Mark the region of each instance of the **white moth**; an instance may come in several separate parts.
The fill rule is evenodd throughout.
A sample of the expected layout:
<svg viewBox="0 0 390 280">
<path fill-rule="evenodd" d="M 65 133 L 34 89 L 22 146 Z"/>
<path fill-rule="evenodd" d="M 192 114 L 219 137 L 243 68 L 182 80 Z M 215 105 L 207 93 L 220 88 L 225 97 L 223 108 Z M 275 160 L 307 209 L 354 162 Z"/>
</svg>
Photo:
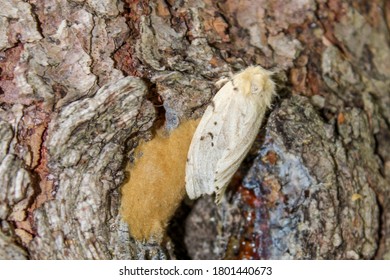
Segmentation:
<svg viewBox="0 0 390 280">
<path fill-rule="evenodd" d="M 204 194 L 216 193 L 215 203 L 219 204 L 228 184 L 249 151 L 257 135 L 267 108 L 270 107 L 272 97 L 275 93 L 275 85 L 271 78 L 272 72 L 266 70 L 259 66 L 252 66 L 237 74 L 219 90 L 206 110 L 194 134 L 189 150 L 186 167 L 186 190 L 189 197 L 194 199 Z"/>
</svg>

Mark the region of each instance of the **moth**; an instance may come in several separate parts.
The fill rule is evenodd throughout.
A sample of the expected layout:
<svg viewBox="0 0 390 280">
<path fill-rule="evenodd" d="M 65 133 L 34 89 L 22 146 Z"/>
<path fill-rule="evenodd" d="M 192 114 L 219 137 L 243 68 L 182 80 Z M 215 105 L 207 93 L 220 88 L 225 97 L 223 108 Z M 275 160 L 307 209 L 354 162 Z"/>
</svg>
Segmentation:
<svg viewBox="0 0 390 280">
<path fill-rule="evenodd" d="M 216 193 L 215 203 L 219 204 L 230 181 L 249 151 L 257 135 L 267 108 L 271 105 L 272 98 L 275 93 L 275 84 L 270 76 L 274 73 L 259 66 L 251 66 L 236 75 L 219 90 L 206 110 L 195 132 L 191 142 L 187 158 L 185 179 L 186 185 L 186 192 L 191 199 L 197 198 L 204 194 Z"/>
</svg>

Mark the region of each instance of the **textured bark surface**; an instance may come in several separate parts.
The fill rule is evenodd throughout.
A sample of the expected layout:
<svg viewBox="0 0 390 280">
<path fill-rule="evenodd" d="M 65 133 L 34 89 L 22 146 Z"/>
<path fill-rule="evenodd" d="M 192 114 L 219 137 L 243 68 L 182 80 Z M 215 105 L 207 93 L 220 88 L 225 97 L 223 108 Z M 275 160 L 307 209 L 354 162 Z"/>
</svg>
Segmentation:
<svg viewBox="0 0 390 280">
<path fill-rule="evenodd" d="M 0 0 L 0 130 L 0 259 L 160 259 L 169 258 L 220 259 L 390 259 L 390 69 L 388 65 L 390 50 L 390 3 L 386 1 L 292 0 L 220 1 L 202 0 L 121 0 L 28 0 Z M 213 85 L 218 79 L 253 64 L 275 69 L 279 94 L 251 152 L 235 177 L 222 204 L 217 208 L 208 196 L 193 203 L 185 201 L 173 220 L 164 244 L 142 243 L 134 241 L 120 215 L 120 188 L 126 178 L 125 167 L 140 139 L 150 139 L 152 130 L 163 123 L 169 131 L 185 119 L 200 117 L 217 88 Z"/>
</svg>

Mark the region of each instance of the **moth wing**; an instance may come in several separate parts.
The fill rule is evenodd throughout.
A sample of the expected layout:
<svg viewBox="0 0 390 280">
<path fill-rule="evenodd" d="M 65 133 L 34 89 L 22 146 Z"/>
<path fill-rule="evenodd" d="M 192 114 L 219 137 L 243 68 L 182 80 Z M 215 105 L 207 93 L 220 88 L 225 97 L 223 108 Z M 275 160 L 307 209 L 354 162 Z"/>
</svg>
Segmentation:
<svg viewBox="0 0 390 280">
<path fill-rule="evenodd" d="M 211 124 L 219 119 L 222 116 L 214 113 L 215 108 L 210 105 L 206 110 L 201 120 L 193 137 L 189 150 L 186 168 L 186 192 L 191 199 L 194 199 L 204 194 L 212 194 L 215 190 L 212 182 L 213 170 L 215 170 L 216 160 L 221 156 L 216 149 L 211 146 L 212 140 L 210 135 L 215 135 L 217 133 Z"/>
<path fill-rule="evenodd" d="M 220 203 L 222 197 L 230 181 L 249 151 L 258 133 L 262 119 L 262 115 L 259 115 L 255 107 L 255 104 L 248 101 L 247 97 L 241 95 L 240 98 L 236 98 L 234 103 L 229 106 L 228 114 L 225 120 L 232 131 L 225 136 L 226 140 L 229 144 L 224 150 L 216 165 L 216 169 L 214 183 L 216 194 L 216 204 Z"/>
<path fill-rule="evenodd" d="M 227 141 L 222 139 L 227 133 L 223 131 L 225 126 L 227 125 L 226 120 L 230 115 L 229 108 L 234 105 L 233 86 L 229 81 L 215 96 L 203 115 L 201 120 L 194 134 L 189 150 L 186 168 L 186 192 L 192 200 L 204 194 L 211 194 L 216 191 L 214 181 L 215 172 L 218 159 L 221 157 L 227 145 L 222 144 Z"/>
<path fill-rule="evenodd" d="M 233 80 L 226 83 L 218 92 L 214 98 L 212 103 L 206 110 L 191 142 L 186 170 L 186 189 L 190 198 L 196 198 L 203 194 L 210 194 L 216 191 L 216 202 L 219 203 L 228 184 L 252 145 L 260 127 L 262 119 L 274 93 L 274 84 L 269 78 L 270 72 L 259 67 L 249 67 L 244 71 L 234 76 Z"/>
</svg>

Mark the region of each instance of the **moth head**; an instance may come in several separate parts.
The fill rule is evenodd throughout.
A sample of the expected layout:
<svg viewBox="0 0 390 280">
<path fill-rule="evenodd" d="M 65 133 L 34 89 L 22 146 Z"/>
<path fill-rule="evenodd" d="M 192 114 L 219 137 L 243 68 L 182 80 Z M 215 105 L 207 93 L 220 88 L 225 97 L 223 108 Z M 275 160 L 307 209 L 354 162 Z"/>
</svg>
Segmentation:
<svg viewBox="0 0 390 280">
<path fill-rule="evenodd" d="M 266 70 L 262 69 L 259 70 L 259 71 L 253 74 L 251 81 L 251 94 L 258 96 L 262 96 L 264 97 L 266 95 L 273 94 L 275 86 L 273 81 L 271 78 L 272 73 Z"/>
<path fill-rule="evenodd" d="M 251 81 L 251 94 L 256 95 L 260 95 L 263 91 L 264 93 L 264 89 L 266 81 L 264 81 L 264 77 L 262 75 L 258 74 L 257 74 L 255 75 L 254 75 L 252 80 Z"/>
<path fill-rule="evenodd" d="M 275 94 L 275 84 L 271 77 L 273 72 L 269 71 L 265 69 L 260 66 L 256 66 L 254 67 L 250 67 L 245 70 L 247 77 L 247 81 L 249 85 L 248 93 L 262 106 L 270 107 L 273 95 Z"/>
<path fill-rule="evenodd" d="M 251 66 L 246 69 L 237 75 L 235 79 L 234 78 L 235 82 L 243 93 L 254 96 L 263 96 L 271 92 L 274 92 L 274 83 L 271 78 L 273 73 L 265 69 L 260 66 Z"/>
</svg>

